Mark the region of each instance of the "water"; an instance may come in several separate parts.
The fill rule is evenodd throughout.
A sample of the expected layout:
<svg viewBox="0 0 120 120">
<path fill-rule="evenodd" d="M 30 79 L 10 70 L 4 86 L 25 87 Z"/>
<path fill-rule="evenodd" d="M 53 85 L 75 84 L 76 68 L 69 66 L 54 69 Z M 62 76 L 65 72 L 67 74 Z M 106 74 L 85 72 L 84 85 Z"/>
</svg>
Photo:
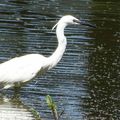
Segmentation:
<svg viewBox="0 0 120 120">
<path fill-rule="evenodd" d="M 97 0 L 70 0 L 69 2 L 64 0 L 59 1 L 55 0 L 46 1 L 38 0 L 22 0 L 24 1 L 16 0 L 7 0 L 3 1 L 0 1 L 0 62 L 3 62 L 12 58 L 18 56 L 31 53 L 39 53 L 49 57 L 55 49 L 57 45 L 57 39 L 56 41 L 55 31 L 50 30 L 60 17 L 66 14 L 70 14 L 75 16 L 78 18 L 84 19 L 92 24 L 96 24 L 97 28 L 93 28 L 82 26 L 70 26 L 65 29 L 65 33 L 68 39 L 68 43 L 66 51 L 61 61 L 55 68 L 48 72 L 44 75 L 40 77 L 39 76 L 31 82 L 21 88 L 20 95 L 17 99 L 13 97 L 13 89 L 2 91 L 0 99 L 0 114 L 1 120 L 11 119 L 18 120 L 25 120 L 38 119 L 34 113 L 33 115 L 33 108 L 35 113 L 40 115 L 43 120 L 53 120 L 51 112 L 47 106 L 45 99 L 45 96 L 49 94 L 52 96 L 58 107 L 59 112 L 63 110 L 65 111 L 61 117 L 62 120 L 99 120 L 97 119 L 106 120 L 116 120 L 120 119 L 120 67 L 120 23 L 120 6 L 120 2 L 110 0 L 106 2 Z"/>
</svg>

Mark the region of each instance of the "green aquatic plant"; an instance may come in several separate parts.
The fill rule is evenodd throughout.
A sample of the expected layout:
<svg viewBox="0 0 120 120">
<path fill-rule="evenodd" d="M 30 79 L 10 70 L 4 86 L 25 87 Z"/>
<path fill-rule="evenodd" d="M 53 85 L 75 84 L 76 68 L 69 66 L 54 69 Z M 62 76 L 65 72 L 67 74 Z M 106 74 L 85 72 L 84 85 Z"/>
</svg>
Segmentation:
<svg viewBox="0 0 120 120">
<path fill-rule="evenodd" d="M 32 113 L 36 120 L 42 120 L 39 114 L 40 113 L 35 110 L 36 109 L 31 108 L 28 110 Z"/>
<path fill-rule="evenodd" d="M 50 95 L 47 95 L 46 97 L 46 101 L 48 106 L 51 110 L 54 118 L 55 120 L 59 120 L 61 116 L 64 112 L 64 109 L 59 115 L 58 113 L 57 106 Z"/>
<path fill-rule="evenodd" d="M 58 120 L 58 116 L 57 107 L 55 103 L 50 95 L 47 95 L 46 97 L 46 101 L 48 106 L 51 110 L 53 114 L 54 119 L 57 120 Z"/>
</svg>

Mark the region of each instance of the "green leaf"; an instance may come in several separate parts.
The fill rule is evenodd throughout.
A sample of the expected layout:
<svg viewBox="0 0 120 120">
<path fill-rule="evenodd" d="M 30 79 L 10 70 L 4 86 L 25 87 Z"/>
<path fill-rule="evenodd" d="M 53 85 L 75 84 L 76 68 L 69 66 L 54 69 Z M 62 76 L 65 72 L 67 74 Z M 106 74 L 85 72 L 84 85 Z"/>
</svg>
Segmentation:
<svg viewBox="0 0 120 120">
<path fill-rule="evenodd" d="M 50 95 L 47 95 L 46 97 L 46 101 L 49 107 L 51 108 L 53 104 L 53 101 Z"/>
</svg>

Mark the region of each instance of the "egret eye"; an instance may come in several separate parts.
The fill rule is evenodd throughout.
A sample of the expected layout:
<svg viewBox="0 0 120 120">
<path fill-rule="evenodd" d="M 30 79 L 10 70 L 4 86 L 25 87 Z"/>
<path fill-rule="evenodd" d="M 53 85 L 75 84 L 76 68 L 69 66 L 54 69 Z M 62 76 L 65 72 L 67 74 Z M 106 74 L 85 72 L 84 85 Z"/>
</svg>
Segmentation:
<svg viewBox="0 0 120 120">
<path fill-rule="evenodd" d="M 78 24 L 80 24 L 80 21 L 76 19 L 73 19 L 73 23 Z"/>
<path fill-rule="evenodd" d="M 76 23 L 76 20 L 74 19 L 73 18 L 73 22 Z"/>
</svg>

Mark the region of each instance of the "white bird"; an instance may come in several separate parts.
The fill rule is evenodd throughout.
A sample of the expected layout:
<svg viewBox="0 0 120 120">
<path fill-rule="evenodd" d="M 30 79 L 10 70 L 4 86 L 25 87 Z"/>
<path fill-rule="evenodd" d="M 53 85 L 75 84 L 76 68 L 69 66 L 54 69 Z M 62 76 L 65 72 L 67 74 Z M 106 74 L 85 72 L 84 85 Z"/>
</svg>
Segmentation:
<svg viewBox="0 0 120 120">
<path fill-rule="evenodd" d="M 67 43 L 66 38 L 64 35 L 64 28 L 69 24 L 82 24 L 92 26 L 89 24 L 83 23 L 83 22 L 76 18 L 70 15 L 65 15 L 67 16 L 63 16 L 58 22 L 52 29 L 54 29 L 56 26 L 56 33 L 58 41 L 58 45 L 55 51 L 52 55 L 48 57 L 44 57 L 43 55 L 37 54 L 28 54 L 20 57 L 16 57 L 10 60 L 0 64 L 0 86 L 3 86 L 3 89 L 6 89 L 10 87 L 17 87 L 21 86 L 21 84 L 25 83 L 33 79 L 36 75 L 41 74 L 54 67 L 59 62 L 63 55 L 63 54 L 65 51 Z"/>
</svg>

